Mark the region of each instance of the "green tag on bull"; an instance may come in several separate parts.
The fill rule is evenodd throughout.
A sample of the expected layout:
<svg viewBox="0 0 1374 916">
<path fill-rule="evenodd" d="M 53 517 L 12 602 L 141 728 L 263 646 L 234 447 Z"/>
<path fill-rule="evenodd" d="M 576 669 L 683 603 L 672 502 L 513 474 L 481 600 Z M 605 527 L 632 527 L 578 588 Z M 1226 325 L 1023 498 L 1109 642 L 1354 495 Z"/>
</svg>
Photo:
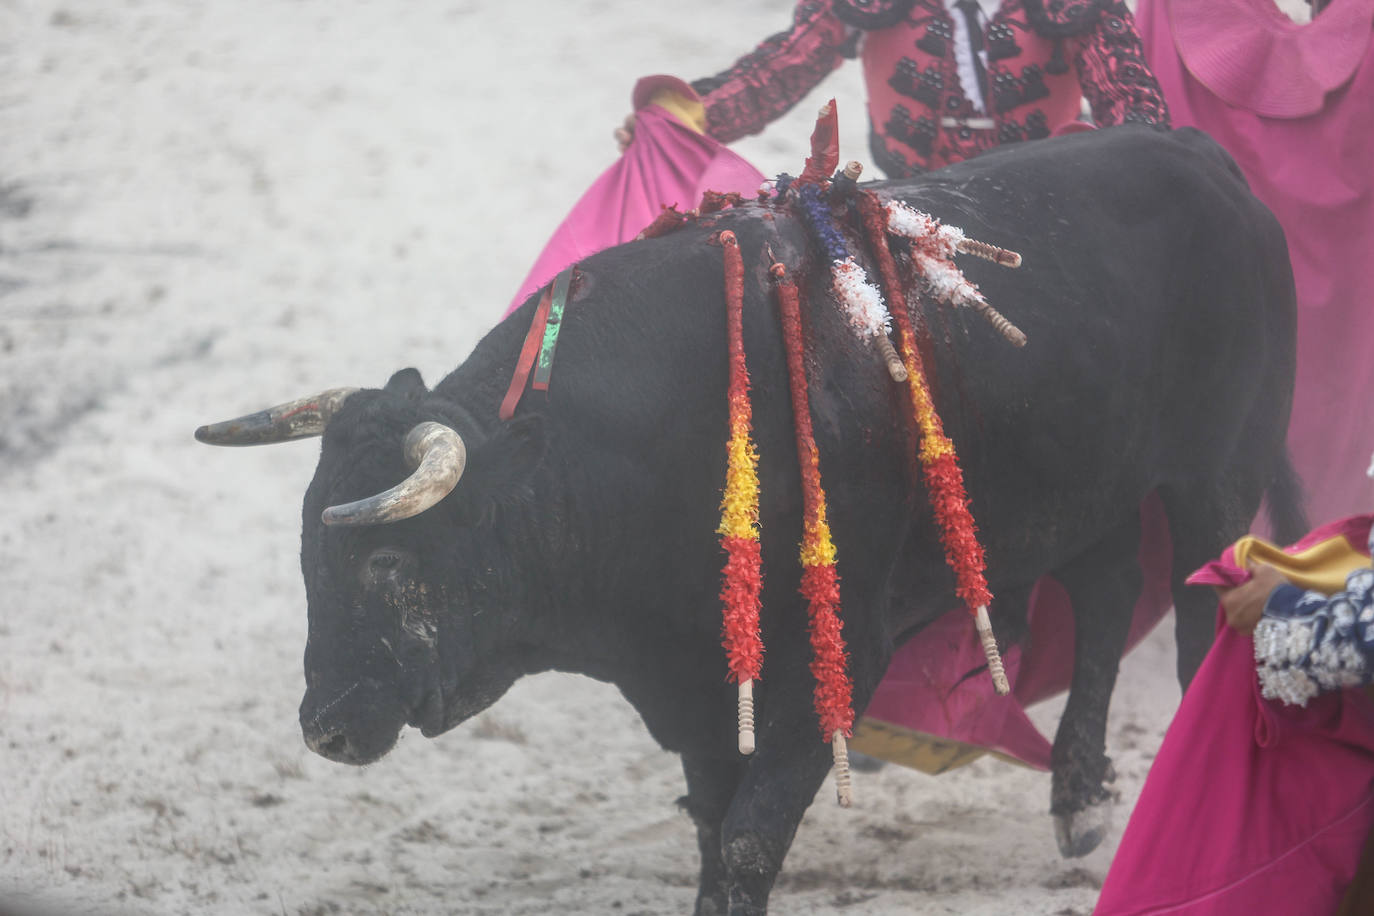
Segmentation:
<svg viewBox="0 0 1374 916">
<path fill-rule="evenodd" d="M 549 383 L 555 349 L 574 268 L 568 267 L 557 275 L 554 281 L 550 308 L 546 323 L 543 339 L 536 363 L 532 387 L 538 390 L 547 390 Z"/>
</svg>

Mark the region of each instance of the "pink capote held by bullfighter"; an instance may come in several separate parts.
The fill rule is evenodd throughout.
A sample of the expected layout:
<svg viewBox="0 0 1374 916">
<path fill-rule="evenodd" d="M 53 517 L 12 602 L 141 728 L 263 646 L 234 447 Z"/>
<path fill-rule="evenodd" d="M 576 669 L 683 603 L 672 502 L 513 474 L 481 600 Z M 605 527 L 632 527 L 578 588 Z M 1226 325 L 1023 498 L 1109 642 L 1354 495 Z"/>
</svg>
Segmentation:
<svg viewBox="0 0 1374 916">
<path fill-rule="evenodd" d="M 631 240 L 657 217 L 664 206 L 675 206 L 684 212 L 696 206 L 705 190 L 754 194 L 765 179 L 751 164 L 699 130 L 690 127 L 663 106 L 672 105 L 685 118 L 692 113 L 672 103 L 678 99 L 700 106 L 696 93 L 682 80 L 667 76 L 649 76 L 638 81 L 631 97 L 636 117 L 635 136 L 623 155 L 590 186 L 551 236 L 504 315 L 508 315 L 532 293 L 546 285 L 563 268 L 608 247 Z"/>
<path fill-rule="evenodd" d="M 1168 102 L 1175 127 L 1192 126 L 1210 133 L 1236 160 L 1256 196 L 1274 212 L 1286 234 L 1296 284 L 1298 308 L 1298 369 L 1288 445 L 1307 492 L 1309 519 L 1318 524 L 1363 508 L 1366 498 L 1361 472 L 1374 441 L 1374 360 L 1369 357 L 1374 330 L 1374 78 L 1374 0 L 1334 0 L 1307 25 L 1293 22 L 1269 0 L 1139 0 L 1136 18 L 1150 65 Z"/>
<path fill-rule="evenodd" d="M 1353 689 L 1319 695 L 1302 708 L 1261 698 L 1251 638 L 1227 627 L 1219 611 L 1216 642 L 1193 681 L 1167 733 L 1104 883 L 1094 916 L 1250 916 L 1273 913 L 1288 916 L 1328 916 L 1336 911 L 1374 822 L 1374 702 L 1362 691 Z M 1354 551 L 1366 551 L 1372 515 L 1343 519 L 1315 530 L 1284 552 L 1296 553 L 1330 538 L 1343 537 Z M 1229 547 L 1220 558 L 1188 578 L 1191 585 L 1238 585 L 1250 577 Z"/>
</svg>

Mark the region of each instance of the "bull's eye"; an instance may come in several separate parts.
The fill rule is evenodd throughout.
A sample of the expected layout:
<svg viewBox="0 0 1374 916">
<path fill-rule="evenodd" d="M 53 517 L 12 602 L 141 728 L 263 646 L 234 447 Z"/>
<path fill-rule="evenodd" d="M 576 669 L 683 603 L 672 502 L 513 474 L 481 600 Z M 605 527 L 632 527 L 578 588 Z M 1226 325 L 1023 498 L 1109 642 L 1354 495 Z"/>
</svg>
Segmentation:
<svg viewBox="0 0 1374 916">
<path fill-rule="evenodd" d="M 391 547 L 383 547 L 375 550 L 369 555 L 362 571 L 364 583 L 369 586 L 393 585 L 413 576 L 415 563 L 413 555 L 406 551 Z"/>
</svg>

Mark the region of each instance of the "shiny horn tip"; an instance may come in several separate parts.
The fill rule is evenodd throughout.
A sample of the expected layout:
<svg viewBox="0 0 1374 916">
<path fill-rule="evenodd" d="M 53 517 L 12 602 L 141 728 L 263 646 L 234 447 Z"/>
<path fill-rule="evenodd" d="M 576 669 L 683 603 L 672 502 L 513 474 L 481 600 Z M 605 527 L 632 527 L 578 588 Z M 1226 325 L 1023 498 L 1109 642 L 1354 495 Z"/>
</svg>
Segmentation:
<svg viewBox="0 0 1374 916">
<path fill-rule="evenodd" d="M 403 443 L 403 450 L 408 462 L 414 470 L 406 480 L 384 492 L 349 503 L 328 507 L 322 512 L 321 521 L 328 526 L 374 525 L 407 519 L 427 510 L 445 498 L 456 487 L 466 463 L 466 448 L 459 434 L 451 428 L 437 422 L 427 421 L 418 424 L 409 431 Z"/>
<path fill-rule="evenodd" d="M 262 411 L 235 419 L 201 426 L 196 429 L 194 435 L 196 440 L 205 444 L 221 446 L 242 446 L 264 444 L 279 440 L 279 436 L 275 435 L 269 412 Z"/>
<path fill-rule="evenodd" d="M 337 412 L 348 397 L 360 389 L 354 388 L 335 388 L 226 421 L 201 426 L 195 432 L 195 438 L 202 443 L 221 446 L 250 446 L 276 443 L 321 435 L 332 416 Z"/>
</svg>

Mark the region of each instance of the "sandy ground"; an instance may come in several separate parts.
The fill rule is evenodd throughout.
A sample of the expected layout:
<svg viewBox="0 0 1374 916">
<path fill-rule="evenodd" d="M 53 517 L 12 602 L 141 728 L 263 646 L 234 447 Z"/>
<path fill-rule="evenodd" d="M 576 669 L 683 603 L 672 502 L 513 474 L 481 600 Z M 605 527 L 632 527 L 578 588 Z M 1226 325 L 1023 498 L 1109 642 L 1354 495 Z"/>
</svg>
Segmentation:
<svg viewBox="0 0 1374 916">
<path fill-rule="evenodd" d="M 638 74 L 709 74 L 787 21 L 790 1 L 699 0 L 675 22 L 666 5 L 645 3 L 329 2 L 322 0 L 0 0 L 0 653 L 0 903 L 37 899 L 61 911 L 126 914 L 679 914 L 691 910 L 697 868 L 693 827 L 672 803 L 683 790 L 676 759 L 658 749 L 613 688 L 551 674 L 524 681 L 488 713 L 433 742 L 410 732 L 387 759 L 359 771 L 328 763 L 305 750 L 296 723 L 306 616 L 297 562 L 300 497 L 313 469 L 316 445 L 212 451 L 191 440 L 195 426 L 335 385 L 380 385 L 394 369 L 414 364 L 433 382 L 455 365 L 498 317 L 553 225 L 616 152 L 610 138 Z M 1177 698 L 1168 626 L 1126 662 L 1109 729 L 1123 797 L 1112 839 L 1081 862 L 1058 858 L 1048 814 L 1049 777 L 988 760 L 938 779 L 896 768 L 858 777 L 856 807 L 840 811 L 826 788 L 805 820 L 773 899 L 776 913 L 1086 915 Z M 738 148 L 766 173 L 799 167 L 816 102 L 808 100 L 793 117 Z M 825 87 L 840 98 L 847 155 L 867 158 L 854 65 Z"/>
</svg>

